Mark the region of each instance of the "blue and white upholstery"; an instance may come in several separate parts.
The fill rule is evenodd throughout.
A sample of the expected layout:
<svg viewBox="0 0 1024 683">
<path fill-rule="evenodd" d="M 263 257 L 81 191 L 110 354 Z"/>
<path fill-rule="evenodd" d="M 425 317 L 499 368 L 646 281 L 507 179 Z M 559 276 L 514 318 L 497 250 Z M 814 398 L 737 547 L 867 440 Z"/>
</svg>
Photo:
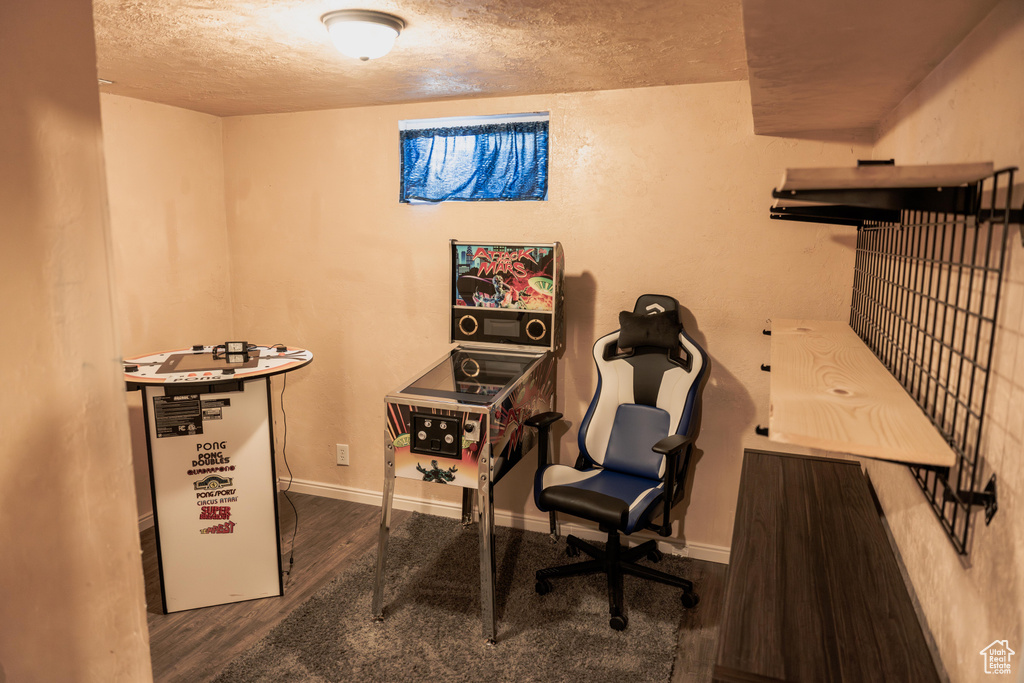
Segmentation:
<svg viewBox="0 0 1024 683">
<path fill-rule="evenodd" d="M 689 459 L 699 425 L 700 399 L 709 364 L 705 352 L 678 323 L 678 303 L 670 297 L 646 294 L 638 299 L 632 315 L 624 312 L 620 317 L 622 328 L 597 340 L 592 353 L 599 372 L 598 388 L 578 431 L 579 458 L 574 466 L 546 463 L 548 425 L 560 417 L 556 412 L 537 416 L 530 422 L 541 430 L 542 462 L 535 476 L 535 502 L 542 511 L 565 513 L 595 522 L 610 535 L 608 547 L 603 551 L 572 536 L 566 538 L 571 549 L 582 550 L 595 557 L 609 554 L 613 544 L 618 555 L 618 533 L 629 534 L 643 528 L 653 528 L 666 537 L 671 533 L 670 509 L 682 496 Z M 684 587 L 684 603 L 697 601 L 689 582 L 636 565 L 629 560 L 645 554 L 652 559 L 661 558 L 652 540 L 643 546 L 622 552 L 618 562 L 620 571 Z M 537 571 L 538 593 L 550 590 L 549 578 L 606 570 L 605 560 Z M 621 575 L 609 579 L 619 583 L 619 603 L 612 595 L 612 627 L 625 628 L 626 619 L 621 613 Z M 654 326 L 655 331 L 628 329 L 627 324 L 633 328 Z M 633 347 L 619 348 L 626 338 Z"/>
</svg>

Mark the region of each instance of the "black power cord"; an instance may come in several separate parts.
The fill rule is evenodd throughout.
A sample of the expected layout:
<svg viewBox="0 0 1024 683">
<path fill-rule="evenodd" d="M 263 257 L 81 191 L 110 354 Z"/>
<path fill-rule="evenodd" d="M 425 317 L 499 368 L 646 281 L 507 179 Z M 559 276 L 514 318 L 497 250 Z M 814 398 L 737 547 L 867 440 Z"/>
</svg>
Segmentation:
<svg viewBox="0 0 1024 683">
<path fill-rule="evenodd" d="M 282 388 L 279 401 L 281 409 L 283 430 L 282 443 L 282 457 L 289 476 L 287 485 L 281 490 L 286 500 L 293 509 L 294 519 L 293 531 L 290 545 L 288 567 L 283 573 L 290 579 L 290 575 L 294 564 L 294 557 L 295 539 L 297 534 L 299 519 L 297 508 L 289 496 L 289 492 L 292 486 L 294 477 L 287 458 L 287 417 L 284 402 L 284 396 L 287 386 L 287 374 L 282 374 Z M 274 344 L 275 347 L 284 345 Z"/>
</svg>

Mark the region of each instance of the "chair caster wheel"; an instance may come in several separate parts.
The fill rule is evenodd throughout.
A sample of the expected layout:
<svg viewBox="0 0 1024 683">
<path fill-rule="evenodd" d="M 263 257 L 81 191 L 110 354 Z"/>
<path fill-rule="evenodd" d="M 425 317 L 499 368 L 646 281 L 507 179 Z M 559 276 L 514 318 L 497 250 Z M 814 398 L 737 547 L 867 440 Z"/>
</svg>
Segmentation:
<svg viewBox="0 0 1024 683">
<path fill-rule="evenodd" d="M 660 562 L 663 558 L 663 553 L 657 549 L 653 549 L 646 554 L 647 559 L 652 563 L 656 563 Z"/>
<path fill-rule="evenodd" d="M 565 551 L 567 556 L 572 557 L 578 557 L 581 553 L 580 549 L 576 547 L 571 545 L 567 545 Z"/>
<path fill-rule="evenodd" d="M 551 583 L 545 579 L 538 579 L 535 584 L 535 590 L 537 594 L 541 595 L 545 595 L 551 591 L 552 587 Z"/>
<path fill-rule="evenodd" d="M 681 598 L 681 601 L 684 607 L 685 608 L 690 609 L 694 607 L 698 604 L 700 600 L 699 596 L 694 593 L 690 592 L 684 592 Z"/>
<path fill-rule="evenodd" d="M 611 628 L 617 631 L 621 631 L 625 630 L 628 624 L 628 619 L 623 615 L 616 615 L 611 617 L 609 624 Z"/>
</svg>

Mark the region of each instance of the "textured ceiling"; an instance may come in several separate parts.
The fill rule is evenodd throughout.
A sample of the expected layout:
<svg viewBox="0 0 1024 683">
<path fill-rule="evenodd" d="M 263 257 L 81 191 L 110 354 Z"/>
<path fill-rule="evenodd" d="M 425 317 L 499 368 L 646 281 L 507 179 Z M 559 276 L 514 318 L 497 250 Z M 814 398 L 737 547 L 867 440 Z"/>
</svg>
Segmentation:
<svg viewBox="0 0 1024 683">
<path fill-rule="evenodd" d="M 825 131 L 874 131 L 879 123 L 981 21 L 1000 0 L 743 0 L 746 49 L 755 133 L 776 135 Z"/>
<path fill-rule="evenodd" d="M 996 4 L 994 0 L 447 0 L 94 0 L 99 77 L 115 81 L 103 91 L 223 116 L 336 108 L 458 98 L 539 94 L 742 80 L 749 77 L 754 131 L 761 134 L 790 135 L 836 131 L 858 138 L 875 131 L 884 117 L 931 71 Z M 408 24 L 389 55 L 367 63 L 347 58 L 336 52 L 319 18 L 329 11 L 350 8 L 381 10 L 401 17 Z"/>
<path fill-rule="evenodd" d="M 105 91 L 223 116 L 360 106 L 438 99 L 584 91 L 746 79 L 746 66 L 740 0 L 601 1 L 597 0 L 371 0 L 356 3 L 325 0 L 94 0 L 99 77 L 114 81 Z M 408 24 L 390 55 L 365 63 L 342 56 L 331 44 L 320 17 L 333 9 L 375 9 L 399 16 Z"/>
</svg>

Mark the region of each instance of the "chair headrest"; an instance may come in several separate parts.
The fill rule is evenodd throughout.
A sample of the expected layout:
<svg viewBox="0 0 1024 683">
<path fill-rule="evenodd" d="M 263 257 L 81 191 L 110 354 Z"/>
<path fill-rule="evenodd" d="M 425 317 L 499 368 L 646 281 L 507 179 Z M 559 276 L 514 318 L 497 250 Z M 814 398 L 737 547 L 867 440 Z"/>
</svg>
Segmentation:
<svg viewBox="0 0 1024 683">
<path fill-rule="evenodd" d="M 678 316 L 679 305 L 677 300 L 670 296 L 660 295 L 647 294 L 639 296 L 635 304 L 633 314 L 652 314 L 669 311 L 675 311 Z"/>
<path fill-rule="evenodd" d="M 679 346 L 679 334 L 681 327 L 678 311 L 679 307 L 678 303 L 674 298 L 660 295 L 643 295 L 637 299 L 633 312 L 622 311 L 619 315 L 620 328 L 617 346 L 622 349 L 641 347 L 652 347 L 673 349 Z"/>
</svg>

